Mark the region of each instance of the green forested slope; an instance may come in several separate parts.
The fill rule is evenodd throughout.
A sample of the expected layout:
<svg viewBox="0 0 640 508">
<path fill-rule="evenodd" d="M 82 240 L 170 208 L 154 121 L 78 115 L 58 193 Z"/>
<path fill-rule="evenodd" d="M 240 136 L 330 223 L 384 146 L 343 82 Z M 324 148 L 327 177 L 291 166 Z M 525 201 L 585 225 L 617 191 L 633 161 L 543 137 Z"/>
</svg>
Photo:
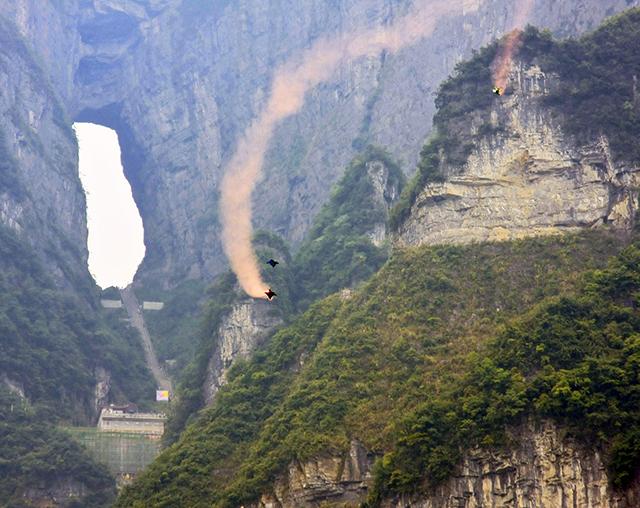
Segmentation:
<svg viewBox="0 0 640 508">
<path fill-rule="evenodd" d="M 584 442 L 603 451 L 614 487 L 621 488 L 628 486 L 640 462 L 640 313 L 637 306 L 640 293 L 640 244 L 636 243 L 614 258 L 605 269 L 590 271 L 582 278 L 579 291 L 572 295 L 549 298 L 517 319 L 509 321 L 486 346 L 462 359 L 458 374 L 451 372 L 438 393 L 425 393 L 422 402 L 402 420 L 393 450 L 385 455 L 378 469 L 372 501 L 393 493 L 413 491 L 436 484 L 450 476 L 464 449 L 476 445 L 498 445 L 505 442 L 504 427 L 528 416 L 553 418 Z"/>
<path fill-rule="evenodd" d="M 425 391 L 438 392 L 440 387 L 449 384 L 458 364 L 471 353 L 478 354 L 486 338 L 494 335 L 496 328 L 550 296 L 570 293 L 585 269 L 599 266 L 620 247 L 615 238 L 602 231 L 558 239 L 533 239 L 512 243 L 413 249 L 396 253 L 380 271 L 347 301 L 334 296 L 319 302 L 293 324 L 277 333 L 254 360 L 237 365 L 213 406 L 201 412 L 178 442 L 166 450 L 132 488 L 125 491 L 118 506 L 171 506 L 180 499 L 192 506 L 239 506 L 268 489 L 273 478 L 294 458 L 305 460 L 320 452 L 343 451 L 354 436 L 372 450 L 380 453 L 396 449 L 405 415 L 425 402 Z M 295 361 L 303 353 L 304 366 Z"/>
<path fill-rule="evenodd" d="M 369 503 L 375 505 L 383 496 L 426 488 L 448 477 L 465 446 L 498 444 L 506 426 L 520 423 L 525 418 L 555 418 L 568 428 L 594 429 L 581 437 L 603 450 L 615 487 L 624 487 L 639 460 L 638 376 L 635 361 L 638 326 L 637 299 L 640 264 L 640 248 L 634 244 L 620 254 L 626 240 L 602 230 L 570 236 L 458 247 L 425 247 L 397 251 L 370 280 L 346 298 L 335 295 L 321 300 L 270 339 L 252 360 L 234 365 L 228 382 L 212 406 L 192 416 L 187 430 L 119 500 L 117 506 L 204 506 L 236 507 L 259 498 L 293 459 L 306 460 L 320 454 L 345 452 L 353 438 L 380 456 Z M 638 107 L 629 75 L 638 68 L 637 47 L 640 11 L 636 9 L 607 23 L 595 33 L 578 41 L 558 43 L 532 28 L 526 30 L 520 57 L 560 76 L 560 86 L 545 101 L 579 143 L 607 133 L 617 161 L 636 161 Z M 446 177 L 442 169 L 462 165 L 477 139 L 471 135 L 469 115 L 487 119 L 480 137 L 496 131 L 488 120 L 493 100 L 489 68 L 497 49 L 496 43 L 459 66 L 455 75 L 439 90 L 435 137 L 425 146 L 417 174 L 393 214 L 392 223 L 399 226 L 425 183 Z M 359 242 L 340 242 L 340 200 L 322 212 L 331 218 L 312 234 L 293 262 L 293 279 L 303 281 L 289 290 L 288 300 L 309 301 L 348 284 L 351 257 L 340 254 L 341 245 L 357 246 Z M 621 78 L 607 98 L 602 76 L 608 59 Z M 373 250 L 355 270 L 367 270 L 383 260 Z M 189 385 L 192 398 L 200 397 L 198 381 Z M 341 237 L 362 235 L 356 227 Z M 366 199 L 354 211 L 366 211 Z M 342 260 L 323 265 L 324 258 Z M 212 315 L 220 316 L 220 302 Z"/>
<path fill-rule="evenodd" d="M 346 288 L 366 279 L 376 272 L 388 257 L 389 251 L 388 246 L 376 247 L 367 235 L 377 223 L 387 223 L 388 213 L 386 207 L 374 200 L 374 188 L 367 171 L 367 164 L 373 161 L 382 161 L 389 173 L 388 186 L 401 192 L 405 178 L 399 167 L 384 150 L 369 146 L 361 155 L 354 159 L 335 188 L 328 203 L 321 210 L 294 259 L 293 278 L 297 286 L 295 292 L 298 297 L 298 308 L 303 309 L 310 303 L 333 292 Z"/>
<path fill-rule="evenodd" d="M 90 414 L 95 383 L 94 370 L 97 365 L 111 371 L 114 397 L 133 400 L 152 399 L 154 386 L 145 366 L 139 341 L 134 334 L 117 333 L 100 318 L 97 311 L 71 294 L 56 289 L 38 258 L 30 247 L 3 226 L 0 230 L 0 374 L 24 386 L 26 395 L 33 403 L 54 408 L 56 417 L 72 421 L 86 421 Z"/>
<path fill-rule="evenodd" d="M 155 387 L 144 362 L 139 340 L 134 331 L 115 318 L 103 317 L 98 309 L 97 291 L 91 289 L 88 282 L 79 288 L 90 301 L 82 301 L 78 294 L 56 288 L 40 259 L 27 244 L 9 229 L 0 226 L 0 506 L 33 506 L 24 496 L 27 490 L 37 497 L 67 486 L 84 485 L 86 496 L 70 501 L 69 506 L 108 506 L 115 496 L 115 484 L 107 470 L 92 461 L 77 443 L 55 428 L 60 423 L 91 424 L 95 415 L 94 399 L 96 382 L 95 369 L 100 366 L 111 374 L 111 396 L 113 400 L 152 401 Z M 7 394 L 4 386 L 7 382 L 24 390 L 26 400 Z"/>
<path fill-rule="evenodd" d="M 23 507 L 37 506 L 29 503 L 28 492 L 53 492 L 57 489 L 76 488 L 82 484 L 86 490 L 85 495 L 67 500 L 60 499 L 60 506 L 92 508 L 109 506 L 115 496 L 115 482 L 106 469 L 94 463 L 83 449 L 68 436 L 50 425 L 51 411 L 30 406 L 26 401 L 0 388 L 0 506 Z"/>
<path fill-rule="evenodd" d="M 399 168 L 383 150 L 370 146 L 353 160 L 336 186 L 328 203 L 323 207 L 298 252 L 292 257 L 283 240 L 273 234 L 261 231 L 256 234 L 254 240 L 261 261 L 274 257 L 281 263 L 275 270 L 262 262 L 263 276 L 279 295 L 274 311 L 279 313 L 285 322 L 289 322 L 316 300 L 343 288 L 354 287 L 377 271 L 389 256 L 389 246 L 375 246 L 367 235 L 377 224 L 387 222 L 388 207 L 374 200 L 374 188 L 367 172 L 367 164 L 373 161 L 382 161 L 388 172 L 389 186 L 400 192 L 404 183 L 404 176 Z M 165 440 L 170 443 L 174 441 L 189 419 L 203 406 L 202 387 L 206 374 L 206 366 L 217 337 L 217 330 L 222 317 L 232 304 L 244 296 L 237 289 L 234 275 L 227 274 L 219 278 L 209 291 L 210 299 L 203 309 L 204 319 L 196 325 L 200 328 L 196 333 L 192 322 L 189 333 L 184 333 L 187 327 L 180 324 L 194 317 L 179 315 L 168 307 L 156 316 L 150 316 L 150 329 L 159 331 L 180 347 L 185 342 L 199 336 L 200 340 L 194 359 L 182 373 L 172 417 L 168 423 Z M 177 334 L 169 335 L 165 330 L 176 330 Z M 173 322 L 169 318 L 171 312 L 174 317 Z"/>
</svg>

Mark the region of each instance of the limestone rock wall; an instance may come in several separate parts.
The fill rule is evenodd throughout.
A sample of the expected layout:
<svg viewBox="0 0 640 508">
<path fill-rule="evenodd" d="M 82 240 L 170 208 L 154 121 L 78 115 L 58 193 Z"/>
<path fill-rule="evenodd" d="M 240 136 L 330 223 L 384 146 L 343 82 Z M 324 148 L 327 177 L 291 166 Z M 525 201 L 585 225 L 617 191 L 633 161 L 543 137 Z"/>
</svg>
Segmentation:
<svg viewBox="0 0 640 508">
<path fill-rule="evenodd" d="M 498 100 L 491 114 L 493 123 L 506 126 L 506 132 L 483 138 L 463 168 L 448 168 L 446 172 L 450 175 L 445 183 L 430 183 L 418 197 L 407 220 L 399 229 L 398 242 L 405 245 L 463 243 L 478 241 L 504 240 L 534 235 L 544 235 L 608 224 L 624 229 L 631 228 L 637 204 L 637 189 L 640 167 L 617 165 L 612 161 L 607 138 L 603 137 L 588 146 L 578 146 L 562 132 L 561 127 L 541 105 L 540 100 L 554 84 L 554 76 L 546 76 L 538 67 L 526 68 L 517 65 L 511 74 L 515 93 Z"/>
<path fill-rule="evenodd" d="M 239 136 L 265 103 L 275 68 L 322 36 L 353 30 L 363 26 L 383 25 L 407 12 L 411 3 L 395 0 L 351 0 L 339 2 L 318 2 L 291 0 L 222 2 L 198 16 L 170 1 L 153 11 L 149 9 L 139 24 L 141 41 L 115 55 L 114 44 L 84 43 L 85 53 L 75 79 L 81 84 L 82 98 L 76 111 L 119 104 L 117 126 L 121 132 L 129 131 L 131 150 L 141 157 L 131 157 L 129 172 L 145 223 L 148 254 L 140 276 L 209 277 L 224 268 L 219 240 L 217 200 L 220 179 Z M 309 93 L 303 111 L 279 125 L 265 162 L 264 177 L 254 193 L 256 227 L 275 231 L 295 244 L 301 240 L 345 167 L 363 143 L 372 142 L 389 148 L 393 155 L 405 162 L 404 168 L 411 173 L 421 146 L 430 132 L 434 91 L 458 61 L 502 32 L 513 17 L 513 2 L 503 0 L 461 1 L 456 15 L 443 20 L 432 37 L 395 55 L 380 55 L 345 63 L 331 80 Z M 626 1 L 612 0 L 565 5 L 546 0 L 537 2 L 532 21 L 550 28 L 575 33 L 596 25 L 605 15 L 630 6 Z M 105 61 L 110 65 L 103 73 L 100 65 L 89 75 L 83 71 Z"/>
<path fill-rule="evenodd" d="M 103 367 L 98 366 L 94 370 L 95 381 L 94 394 L 94 403 L 93 405 L 95 414 L 99 415 L 101 407 L 107 405 L 111 388 L 111 373 Z"/>
<path fill-rule="evenodd" d="M 332 506 L 359 506 L 359 502 L 366 496 L 366 492 L 371 480 L 371 470 L 374 458 L 358 441 L 353 441 L 347 454 L 343 457 L 331 456 L 321 457 L 309 462 L 303 463 L 297 461 L 289 465 L 287 476 L 281 479 L 275 484 L 273 493 L 264 495 L 258 504 L 251 508 L 270 508 L 318 506 L 326 506 L 333 502 Z"/>
<path fill-rule="evenodd" d="M 427 496 L 407 497 L 385 500 L 381 505 L 386 508 L 441 508 L 526 507 L 552 508 L 567 507 L 594 508 L 631 508 L 640 505 L 640 485 L 634 484 L 628 492 L 616 492 L 611 488 L 600 451 L 587 446 L 572 438 L 550 421 L 537 424 L 532 422 L 512 430 L 509 437 L 510 445 L 502 450 L 490 450 L 476 449 L 467 451 L 457 471 L 448 481 Z M 290 508 L 331 506 L 356 507 L 364 500 L 372 480 L 371 473 L 373 458 L 359 443 L 353 442 L 350 450 L 344 457 L 324 457 L 302 464 L 295 462 L 290 465 L 287 475 L 276 482 L 272 492 L 264 495 L 255 508 Z"/>
<path fill-rule="evenodd" d="M 508 451 L 494 452 L 474 450 L 466 454 L 459 472 L 430 496 L 417 499 L 408 498 L 389 501 L 384 505 L 390 507 L 433 508 L 463 508 L 532 506 L 544 508 L 569 507 L 594 508 L 629 508 L 637 506 L 640 501 L 640 490 L 636 484 L 627 492 L 616 492 L 611 489 L 600 451 L 584 446 L 566 435 L 552 423 L 547 422 L 538 427 L 531 425 L 512 434 L 513 445 Z"/>
<path fill-rule="evenodd" d="M 14 25 L 45 72 L 52 92 L 29 98 L 19 107 L 21 128 L 7 111 L 11 96 L 24 88 L 25 80 L 9 72 L 1 78 L 0 129 L 7 130 L 14 152 L 25 135 L 39 139 L 53 165 L 25 153 L 19 163 L 41 204 L 12 202 L 4 194 L 0 199 L 2 221 L 16 227 L 24 224 L 24 211 L 33 205 L 61 222 L 60 227 L 75 245 L 84 246 L 84 205 L 77 176 L 75 141 L 49 126 L 46 104 L 59 96 L 67 128 L 72 120 L 94 121 L 118 130 L 127 175 L 145 225 L 146 257 L 138 277 L 171 286 L 186 278 L 211 277 L 226 269 L 220 245 L 217 206 L 220 177 L 240 135 L 265 102 L 275 68 L 323 36 L 386 24 L 409 11 L 412 3 L 402 0 L 367 0 L 325 1 L 272 0 L 203 2 L 191 0 L 63 0 L 44 3 L 38 0 L 0 0 L 0 17 Z M 433 36 L 394 55 L 383 54 L 345 63 L 330 81 L 309 93 L 303 111 L 279 125 L 265 164 L 265 177 L 254 193 L 256 225 L 278 232 L 294 243 L 299 243 L 345 166 L 368 141 L 386 147 L 411 172 L 431 125 L 434 92 L 456 63 L 504 31 L 514 17 L 514 2 L 506 0 L 461 0 L 452 3 L 455 14 L 441 21 Z M 638 4 L 640 0 L 535 0 L 530 22 L 566 36 L 594 28 L 606 16 Z M 7 54 L 10 71 L 21 67 L 16 55 Z"/>
<path fill-rule="evenodd" d="M 69 283 L 69 271 L 88 273 L 86 269 L 86 238 L 85 199 L 78 175 L 76 141 L 62 103 L 41 63 L 16 25 L 0 17 L 0 157 L 2 161 L 0 180 L 0 224 L 12 229 L 44 256 L 49 263 L 52 275 L 62 284 Z"/>
<path fill-rule="evenodd" d="M 235 360 L 239 358 L 246 358 L 254 351 L 261 341 L 282 322 L 279 316 L 275 314 L 273 308 L 267 300 L 247 300 L 235 304 L 229 314 L 224 317 L 218 329 L 216 343 L 213 348 L 213 352 L 209 360 L 204 387 L 203 386 L 205 403 L 209 406 L 220 387 L 226 383 L 228 372 Z"/>
<path fill-rule="evenodd" d="M 373 186 L 374 194 L 372 206 L 378 207 L 386 212 L 385 217 L 387 217 L 390 209 L 399 197 L 399 189 L 397 185 L 393 185 L 389 178 L 389 170 L 383 162 L 379 161 L 373 161 L 367 164 L 367 174 Z M 380 247 L 387 238 L 387 226 L 386 221 L 375 224 L 373 229 L 368 235 L 374 245 Z"/>
</svg>

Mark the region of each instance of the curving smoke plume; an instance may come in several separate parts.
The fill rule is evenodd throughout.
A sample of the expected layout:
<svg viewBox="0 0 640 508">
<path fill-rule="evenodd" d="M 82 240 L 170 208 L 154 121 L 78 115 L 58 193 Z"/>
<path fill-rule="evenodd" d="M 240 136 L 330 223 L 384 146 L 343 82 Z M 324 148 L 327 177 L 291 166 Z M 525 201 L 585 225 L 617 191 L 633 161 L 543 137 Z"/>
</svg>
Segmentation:
<svg viewBox="0 0 640 508">
<path fill-rule="evenodd" d="M 387 27 L 379 27 L 319 40 L 296 60 L 287 62 L 276 71 L 270 96 L 259 116 L 253 120 L 238 143 L 236 151 L 228 165 L 221 186 L 222 243 L 226 254 L 242 288 L 251 297 L 264 298 L 267 285 L 262 281 L 259 266 L 252 246 L 251 195 L 262 169 L 265 154 L 277 123 L 300 110 L 303 105 L 306 92 L 329 79 L 343 61 L 378 53 L 383 50 L 394 52 L 411 45 L 431 34 L 439 18 L 461 12 L 465 0 L 421 0 L 424 5 Z"/>
<path fill-rule="evenodd" d="M 503 94 L 507 87 L 508 81 L 508 76 L 511 66 L 513 58 L 519 49 L 522 33 L 521 29 L 526 22 L 533 6 L 534 0 L 519 0 L 516 5 L 516 9 L 512 31 L 508 34 L 502 46 L 495 57 L 492 67 L 494 85 L 500 89 Z"/>
</svg>

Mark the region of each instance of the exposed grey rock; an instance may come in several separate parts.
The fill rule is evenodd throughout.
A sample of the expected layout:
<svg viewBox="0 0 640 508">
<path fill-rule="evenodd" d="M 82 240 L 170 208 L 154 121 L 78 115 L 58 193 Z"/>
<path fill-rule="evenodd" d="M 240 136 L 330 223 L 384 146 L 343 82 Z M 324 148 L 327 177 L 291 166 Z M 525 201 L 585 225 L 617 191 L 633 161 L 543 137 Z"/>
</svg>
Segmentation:
<svg viewBox="0 0 640 508">
<path fill-rule="evenodd" d="M 75 141 L 57 132 L 49 120 L 53 96 L 59 96 L 69 118 L 103 123 L 118 130 L 126 172 L 144 222 L 147 255 L 139 275 L 170 286 L 187 277 L 210 277 L 225 269 L 219 241 L 217 202 L 220 177 L 240 135 L 265 102 L 275 68 L 320 37 L 388 23 L 409 11 L 411 2 L 404 0 L 355 0 L 318 2 L 287 0 L 201 2 L 174 0 L 135 1 L 107 0 L 42 2 L 38 0 L 0 0 L 0 15 L 12 20 L 49 76 L 52 93 L 33 90 L 20 100 L 20 123 L 6 114 L 14 95 L 32 76 L 5 73 L 0 104 L 2 130 L 8 129 L 14 151 L 25 133 L 40 139 L 47 151 L 58 151 L 47 159 L 61 162 L 48 166 L 29 149 L 19 157 L 27 186 L 36 190 L 32 203 L 20 203 L 21 208 L 37 207 L 42 223 L 48 211 L 75 245 L 84 246 L 84 202 L 77 174 Z M 463 0 L 457 15 L 442 20 L 433 36 L 394 55 L 384 54 L 345 63 L 331 80 L 309 93 L 303 111 L 279 125 L 267 158 L 264 178 L 255 192 L 256 226 L 274 230 L 295 243 L 300 242 L 332 186 L 359 147 L 369 141 L 386 147 L 412 171 L 420 149 L 431 128 L 434 92 L 456 63 L 470 55 L 471 51 L 503 33 L 512 20 L 514 3 L 507 0 Z M 530 22 L 568 36 L 595 27 L 605 16 L 640 3 L 636 0 L 573 0 L 569 2 L 537 0 Z M 16 227 L 26 223 L 16 217 L 28 213 L 2 199 L 4 221 Z M 23 66 L 16 55 L 6 55 L 11 72 Z M 61 165 L 68 168 L 71 175 L 57 175 Z M 53 241 L 45 235 L 37 235 L 40 240 Z"/>
<path fill-rule="evenodd" d="M 100 414 L 100 408 L 107 405 L 109 399 L 109 395 L 111 387 L 111 373 L 104 368 L 97 366 L 94 370 L 95 379 L 96 383 L 94 391 L 94 408 L 95 414 Z"/>
<path fill-rule="evenodd" d="M 4 373 L 1 378 L 3 386 L 10 392 L 24 399 L 25 397 L 25 392 L 24 385 L 22 382 L 11 379 Z"/>
<path fill-rule="evenodd" d="M 403 245 L 466 243 L 477 241 L 505 240 L 527 236 L 555 234 L 608 224 L 626 231 L 631 227 L 637 206 L 637 190 L 640 168 L 614 163 L 610 154 L 608 140 L 604 136 L 590 145 L 578 146 L 564 134 L 559 124 L 540 103 L 540 98 L 547 94 L 556 78 L 545 75 L 538 67 L 526 68 L 516 66 L 511 77 L 515 93 L 498 102 L 491 114 L 495 123 L 500 118 L 507 131 L 481 140 L 463 168 L 445 168 L 445 173 L 451 175 L 445 183 L 429 183 L 416 200 L 409 217 L 399 229 L 398 242 Z"/>
<path fill-rule="evenodd" d="M 9 175 L 3 175 L 2 182 L 10 175 L 10 183 L 5 189 L 0 184 L 0 224 L 11 228 L 36 249 L 50 263 L 51 273 L 61 284 L 68 284 L 68 270 L 86 274 L 86 243 L 85 198 L 78 178 L 76 141 L 62 106 L 37 58 L 15 26 L 0 17 L 0 142 L 9 166 Z"/>
<path fill-rule="evenodd" d="M 459 472 L 431 495 L 421 498 L 406 498 L 384 503 L 386 507 L 437 508 L 478 508 L 488 506 L 502 507 L 529 506 L 556 508 L 568 506 L 586 508 L 629 508 L 638 506 L 640 490 L 636 483 L 628 492 L 615 492 L 612 488 L 599 451 L 591 447 L 586 447 L 570 437 L 565 436 L 552 422 L 546 422 L 539 427 L 532 425 L 519 429 L 511 436 L 513 446 L 506 451 L 473 450 L 467 453 Z"/>
<path fill-rule="evenodd" d="M 228 315 L 223 318 L 216 335 L 216 341 L 208 364 L 204 390 L 205 404 L 210 404 L 220 387 L 226 383 L 228 371 L 236 359 L 249 357 L 263 339 L 282 322 L 281 318 L 275 313 L 271 304 L 265 300 L 252 300 L 240 301 L 235 304 Z"/>
<path fill-rule="evenodd" d="M 363 499 L 372 480 L 371 473 L 374 456 L 368 452 L 359 442 L 353 441 L 350 446 L 349 452 L 343 456 L 325 456 L 303 463 L 296 461 L 289 466 L 287 476 L 276 483 L 272 494 L 264 495 L 256 508 L 308 507 L 323 506 L 329 503 L 338 503 L 333 506 L 358 506 Z"/>
<path fill-rule="evenodd" d="M 374 189 L 374 193 L 372 206 L 377 206 L 386 211 L 385 218 L 386 218 L 390 209 L 399 197 L 400 191 L 398 186 L 389 181 L 389 171 L 385 164 L 379 161 L 374 161 L 367 164 L 367 173 Z M 378 247 L 382 246 L 387 237 L 387 229 L 386 220 L 375 225 L 373 230 L 369 233 L 369 237 L 374 245 Z"/>
<path fill-rule="evenodd" d="M 552 508 L 566 507 L 595 508 L 633 508 L 640 502 L 640 485 L 634 484 L 627 492 L 617 492 L 612 489 L 599 451 L 569 436 L 549 420 L 538 424 L 530 422 L 509 432 L 509 445 L 500 450 L 475 449 L 466 451 L 456 473 L 429 495 L 396 498 L 384 501 L 381 506 L 391 508 L 471 508 L 494 507 L 529 507 Z M 326 456 L 302 464 L 295 462 L 290 465 L 287 474 L 276 482 L 272 492 L 264 495 L 255 508 L 289 508 L 332 506 L 358 506 L 365 498 L 372 481 L 371 472 L 373 457 L 355 441 L 345 456 Z"/>
</svg>

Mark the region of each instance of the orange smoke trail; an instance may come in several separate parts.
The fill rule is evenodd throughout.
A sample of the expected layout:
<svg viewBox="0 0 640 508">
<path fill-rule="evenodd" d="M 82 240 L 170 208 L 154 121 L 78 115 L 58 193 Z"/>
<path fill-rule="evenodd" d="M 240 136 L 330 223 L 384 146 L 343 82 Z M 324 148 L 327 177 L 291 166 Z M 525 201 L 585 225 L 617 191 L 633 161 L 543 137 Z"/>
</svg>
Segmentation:
<svg viewBox="0 0 640 508">
<path fill-rule="evenodd" d="M 493 75 L 493 81 L 495 86 L 502 90 L 503 94 L 508 84 L 508 76 L 513 58 L 517 52 L 522 34 L 521 28 L 526 22 L 533 6 L 534 0 L 523 0 L 517 3 L 513 27 L 512 31 L 508 34 L 501 49 L 498 52 L 492 66 L 494 70 Z"/>
<path fill-rule="evenodd" d="M 262 281 L 258 262 L 252 246 L 251 195 L 262 170 L 265 154 L 277 123 L 287 117 L 296 113 L 302 108 L 306 92 L 330 78 L 343 60 L 357 58 L 384 50 L 395 52 L 431 34 L 439 17 L 462 11 L 463 0 L 437 0 L 400 19 L 390 27 L 368 29 L 359 33 L 321 39 L 303 53 L 301 58 L 295 62 L 287 62 L 276 71 L 270 96 L 265 107 L 253 121 L 240 139 L 222 180 L 220 205 L 222 221 L 222 236 L 223 248 L 242 288 L 251 297 L 264 298 L 267 285 Z"/>
</svg>

